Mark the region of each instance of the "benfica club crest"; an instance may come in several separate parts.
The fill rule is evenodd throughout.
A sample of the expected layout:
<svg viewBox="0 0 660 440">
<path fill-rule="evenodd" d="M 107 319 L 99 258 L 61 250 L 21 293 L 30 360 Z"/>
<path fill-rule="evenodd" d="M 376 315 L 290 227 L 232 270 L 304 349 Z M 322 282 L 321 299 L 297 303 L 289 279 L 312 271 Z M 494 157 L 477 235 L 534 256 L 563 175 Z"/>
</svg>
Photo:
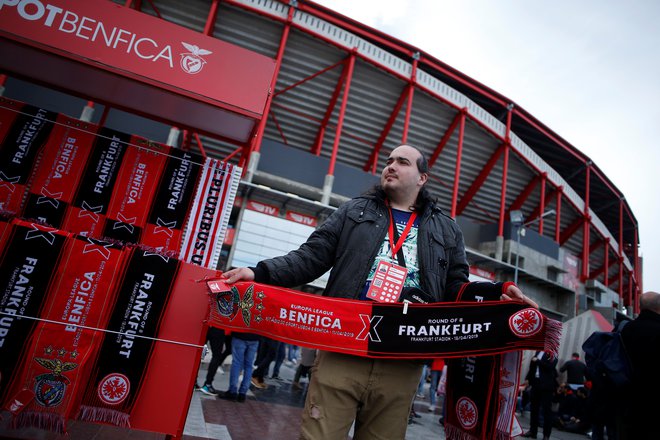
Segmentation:
<svg viewBox="0 0 660 440">
<path fill-rule="evenodd" d="M 182 42 L 183 46 L 191 52 L 181 53 L 180 65 L 183 71 L 189 74 L 196 74 L 200 72 L 206 62 L 201 56 L 212 54 L 212 52 L 205 49 L 202 49 L 195 45 Z"/>
<path fill-rule="evenodd" d="M 63 362 L 58 359 L 35 358 L 34 360 L 40 365 L 50 371 L 50 373 L 42 374 L 35 378 L 36 383 L 34 391 L 36 400 L 41 406 L 48 407 L 53 407 L 59 405 L 62 401 L 66 393 L 67 386 L 71 381 L 61 373 L 72 370 L 79 365 L 71 362 Z"/>
<path fill-rule="evenodd" d="M 217 293 L 216 303 L 218 314 L 232 321 L 240 309 L 245 326 L 250 326 L 252 315 L 251 309 L 255 307 L 254 296 L 254 285 L 250 285 L 246 290 L 242 298 L 237 288 L 233 285 L 229 291 Z M 259 292 L 255 295 L 258 299 L 262 300 L 265 296 L 263 292 Z M 260 303 L 255 306 L 259 313 L 263 308 L 263 304 Z M 254 319 L 258 321 L 262 318 L 258 314 Z"/>
<path fill-rule="evenodd" d="M 527 308 L 516 313 L 509 318 L 509 325 L 514 334 L 520 337 L 529 337 L 541 331 L 543 322 L 543 316 L 536 308 Z"/>
</svg>

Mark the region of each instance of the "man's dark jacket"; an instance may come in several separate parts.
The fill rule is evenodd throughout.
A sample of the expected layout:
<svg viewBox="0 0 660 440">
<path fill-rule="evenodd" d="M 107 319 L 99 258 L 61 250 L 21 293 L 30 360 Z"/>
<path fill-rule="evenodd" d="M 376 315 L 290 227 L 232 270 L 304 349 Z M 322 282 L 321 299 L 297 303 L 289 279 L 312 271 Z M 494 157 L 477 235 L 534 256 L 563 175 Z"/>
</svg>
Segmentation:
<svg viewBox="0 0 660 440">
<path fill-rule="evenodd" d="M 255 281 L 287 287 L 292 287 L 309 283 L 333 268 L 323 295 L 357 300 L 364 287 L 375 258 L 388 232 L 389 218 L 388 208 L 376 195 L 363 195 L 345 202 L 298 248 L 285 255 L 262 261 L 254 269 Z M 468 282 L 469 271 L 462 232 L 456 223 L 442 212 L 434 203 L 429 203 L 419 215 L 419 224 L 417 244 L 419 271 L 421 288 L 433 297 L 434 302 L 453 301 L 463 285 Z"/>
</svg>

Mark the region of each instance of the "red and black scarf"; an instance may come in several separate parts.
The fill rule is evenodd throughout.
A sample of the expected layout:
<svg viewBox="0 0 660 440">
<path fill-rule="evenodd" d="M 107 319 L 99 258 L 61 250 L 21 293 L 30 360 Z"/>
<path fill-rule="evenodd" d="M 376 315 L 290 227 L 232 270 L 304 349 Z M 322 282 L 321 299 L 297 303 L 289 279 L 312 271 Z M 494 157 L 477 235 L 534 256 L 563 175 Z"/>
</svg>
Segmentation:
<svg viewBox="0 0 660 440">
<path fill-rule="evenodd" d="M 201 170 L 204 159 L 201 155 L 180 149 L 172 148 L 169 153 L 148 218 L 142 243 L 150 247 L 162 250 L 164 252 L 172 251 L 177 256 L 180 250 L 184 226 L 194 199 L 194 192 Z"/>
<path fill-rule="evenodd" d="M 12 419 L 11 428 L 35 427 L 64 434 L 66 420 L 70 418 L 77 407 L 103 336 L 96 328 L 104 328 L 109 316 L 109 311 L 114 302 L 114 284 L 122 265 L 123 249 L 118 245 L 80 236 L 68 240 L 58 267 L 52 272 L 57 275 L 50 289 L 48 305 L 42 314 L 32 337 L 27 344 L 27 354 L 21 368 L 15 373 L 11 396 L 18 396 L 24 389 L 34 393 L 34 398 Z"/>
<path fill-rule="evenodd" d="M 525 349 L 540 349 L 558 345 L 560 323 L 546 318 L 537 310 L 517 301 L 495 301 L 483 303 L 470 302 L 426 304 L 380 303 L 324 297 L 257 283 L 239 282 L 230 288 L 220 280 L 210 280 L 209 284 L 211 306 L 210 325 L 234 331 L 249 332 L 269 336 L 288 343 L 367 357 L 384 358 L 413 358 L 481 356 Z"/>
<path fill-rule="evenodd" d="M 140 389 L 155 342 L 153 338 L 157 338 L 162 316 L 167 306 L 170 295 L 180 264 L 178 260 L 165 257 L 160 254 L 135 248 L 131 252 L 124 276 L 121 281 L 117 298 L 107 329 L 112 333 L 105 333 L 98 358 L 91 378 L 84 394 L 79 418 L 86 421 L 107 423 L 126 427 L 130 427 L 130 414 Z"/>
<path fill-rule="evenodd" d="M 164 168 L 169 150 L 168 146 L 161 144 L 149 142 L 137 136 L 132 136 L 131 145 L 125 153 L 114 188 L 102 236 L 115 239 L 127 243 L 140 243 L 157 186 Z"/>
<path fill-rule="evenodd" d="M 101 237 L 103 228 L 119 170 L 130 139 L 129 135 L 113 130 L 104 127 L 100 129 L 92 150 L 87 166 L 83 173 L 79 187 L 62 223 L 62 229 L 97 238 Z"/>
<path fill-rule="evenodd" d="M 18 214 L 23 204 L 23 198 L 40 150 L 48 138 L 53 126 L 57 113 L 0 97 L 0 209 Z"/>
<path fill-rule="evenodd" d="M 47 303 L 48 292 L 65 246 L 66 235 L 56 234 L 54 229 L 13 219 L 4 229 L 0 259 L 0 350 L 0 403 L 6 406 L 9 397 L 11 385 L 28 349 L 28 345 L 38 321 L 24 317 L 38 317 Z"/>
</svg>

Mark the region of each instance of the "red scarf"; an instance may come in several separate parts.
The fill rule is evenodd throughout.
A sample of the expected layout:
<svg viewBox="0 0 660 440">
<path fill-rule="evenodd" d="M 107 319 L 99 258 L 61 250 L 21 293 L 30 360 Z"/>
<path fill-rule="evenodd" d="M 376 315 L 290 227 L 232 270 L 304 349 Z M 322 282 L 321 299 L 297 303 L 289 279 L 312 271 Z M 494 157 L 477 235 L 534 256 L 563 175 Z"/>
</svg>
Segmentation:
<svg viewBox="0 0 660 440">
<path fill-rule="evenodd" d="M 16 395 L 23 390 L 31 390 L 35 397 L 12 421 L 11 428 L 36 427 L 64 434 L 66 421 L 76 409 L 101 341 L 103 334 L 97 331 L 80 327 L 103 328 L 107 322 L 115 291 L 114 284 L 123 261 L 123 252 L 120 246 L 78 236 L 67 241 L 67 249 L 59 265 L 52 273 L 57 274 L 52 286 L 47 309 L 40 317 L 48 321 L 40 321 L 29 344 L 26 358 L 19 373 L 15 374 L 11 395 Z"/>
<path fill-rule="evenodd" d="M 66 236 L 54 233 L 54 229 L 16 220 L 5 224 L 3 237 L 1 241 L 0 260 L 0 326 L 2 330 L 0 338 L 0 403 L 6 404 L 10 396 L 9 392 L 15 373 L 20 367 L 28 349 L 27 344 L 37 324 L 35 320 L 18 318 L 13 315 L 36 317 L 40 316 L 48 300 L 48 291 L 65 246 Z"/>
<path fill-rule="evenodd" d="M 97 126 L 87 123 L 59 114 L 55 125 L 48 138 L 47 142 L 39 159 L 39 166 L 35 168 L 33 180 L 31 183 L 26 204 L 21 217 L 29 219 L 37 219 L 54 227 L 61 227 L 67 208 L 72 201 L 86 165 L 96 137 Z"/>
<path fill-rule="evenodd" d="M 131 139 L 132 146 L 125 153 L 118 176 L 113 189 L 113 194 L 107 214 L 106 222 L 103 232 L 103 236 L 119 240 L 125 243 L 140 243 L 154 196 L 167 159 L 170 146 L 149 142 L 135 135 Z"/>
<path fill-rule="evenodd" d="M 16 213 L 20 211 L 27 185 L 39 152 L 52 130 L 57 113 L 0 97 L 0 209 Z"/>
<path fill-rule="evenodd" d="M 107 327 L 109 331 L 125 333 L 119 336 L 114 333 L 105 333 L 98 358 L 84 395 L 79 418 L 86 421 L 107 423 L 126 427 L 130 427 L 130 415 L 142 385 L 155 342 L 152 338 L 157 338 L 160 326 L 180 265 L 179 261 L 159 254 L 133 248 L 120 284 L 118 295 Z"/>
</svg>

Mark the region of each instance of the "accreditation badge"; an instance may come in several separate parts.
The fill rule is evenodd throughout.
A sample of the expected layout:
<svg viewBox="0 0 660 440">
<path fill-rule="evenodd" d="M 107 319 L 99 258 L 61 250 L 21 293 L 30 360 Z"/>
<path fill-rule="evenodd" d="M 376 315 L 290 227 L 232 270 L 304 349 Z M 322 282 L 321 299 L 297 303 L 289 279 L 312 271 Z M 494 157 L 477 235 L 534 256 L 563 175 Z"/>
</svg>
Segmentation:
<svg viewBox="0 0 660 440">
<path fill-rule="evenodd" d="M 407 273 L 407 268 L 391 263 L 384 261 L 380 261 L 377 266 L 374 276 L 366 296 L 368 298 L 378 302 L 398 302 L 403 288 Z"/>
</svg>

